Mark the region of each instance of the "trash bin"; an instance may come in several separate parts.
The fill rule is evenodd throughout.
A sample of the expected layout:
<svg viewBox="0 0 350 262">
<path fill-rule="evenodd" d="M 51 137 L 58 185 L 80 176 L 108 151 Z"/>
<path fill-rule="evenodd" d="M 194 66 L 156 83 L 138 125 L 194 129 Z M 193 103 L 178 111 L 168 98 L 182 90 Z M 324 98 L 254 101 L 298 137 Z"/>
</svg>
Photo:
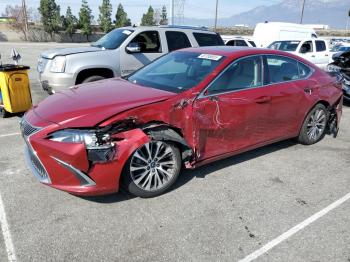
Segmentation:
<svg viewBox="0 0 350 262">
<path fill-rule="evenodd" d="M 0 68 L 0 116 L 5 117 L 9 115 L 9 113 L 19 113 L 24 112 L 32 107 L 32 100 L 29 82 L 28 71 L 30 69 L 28 66 L 10 65 L 1 65 Z"/>
</svg>

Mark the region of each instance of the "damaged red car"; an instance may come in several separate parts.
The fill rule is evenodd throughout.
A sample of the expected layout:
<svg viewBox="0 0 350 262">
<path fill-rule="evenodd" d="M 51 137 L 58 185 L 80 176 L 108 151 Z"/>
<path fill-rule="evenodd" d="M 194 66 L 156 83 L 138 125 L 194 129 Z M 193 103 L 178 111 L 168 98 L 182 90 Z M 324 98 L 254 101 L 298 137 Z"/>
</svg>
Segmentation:
<svg viewBox="0 0 350 262">
<path fill-rule="evenodd" d="M 162 194 L 174 184 L 182 168 L 191 168 L 285 139 L 297 138 L 300 143 L 309 145 L 318 142 L 327 134 L 337 133 L 342 110 L 342 95 L 341 84 L 309 62 L 291 54 L 273 50 L 226 47 L 209 47 L 184 49 L 164 56 L 126 78 L 111 79 L 80 85 L 47 98 L 25 114 L 20 125 L 26 144 L 25 154 L 29 167 L 41 182 L 54 188 L 78 195 L 99 195 L 117 192 L 121 185 L 133 195 L 143 197 L 152 197 Z"/>
</svg>

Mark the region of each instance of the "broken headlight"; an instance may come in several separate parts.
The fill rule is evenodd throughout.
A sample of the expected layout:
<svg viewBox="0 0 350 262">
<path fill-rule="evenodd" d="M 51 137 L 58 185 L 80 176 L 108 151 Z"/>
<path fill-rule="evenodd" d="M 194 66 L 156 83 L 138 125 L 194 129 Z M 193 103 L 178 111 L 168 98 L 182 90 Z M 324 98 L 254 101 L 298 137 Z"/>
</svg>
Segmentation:
<svg viewBox="0 0 350 262">
<path fill-rule="evenodd" d="M 95 132 L 94 131 L 86 130 L 81 130 L 68 129 L 64 130 L 58 131 L 50 135 L 49 139 L 52 141 L 58 142 L 73 143 L 84 143 L 87 149 L 92 148 L 98 146 L 98 140 Z"/>
<path fill-rule="evenodd" d="M 113 160 L 115 153 L 115 146 L 113 142 L 112 144 L 111 138 L 109 134 L 103 134 L 99 133 L 95 130 L 83 130 L 68 129 L 62 130 L 52 133 L 48 138 L 52 141 L 58 142 L 73 143 L 84 143 L 87 150 L 88 155 L 88 159 L 93 162 L 105 162 Z"/>
</svg>

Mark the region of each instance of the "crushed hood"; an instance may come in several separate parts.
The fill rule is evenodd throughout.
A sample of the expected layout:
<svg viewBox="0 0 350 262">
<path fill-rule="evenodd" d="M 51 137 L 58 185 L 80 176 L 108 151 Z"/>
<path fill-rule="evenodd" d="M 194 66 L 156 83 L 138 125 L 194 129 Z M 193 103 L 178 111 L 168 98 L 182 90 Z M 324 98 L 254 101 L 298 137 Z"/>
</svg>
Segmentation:
<svg viewBox="0 0 350 262">
<path fill-rule="evenodd" d="M 103 49 L 96 47 L 89 46 L 87 47 L 81 47 L 69 48 L 51 49 L 41 53 L 41 57 L 49 59 L 52 59 L 57 56 L 64 56 L 68 55 L 81 53 L 92 52 L 104 51 Z"/>
<path fill-rule="evenodd" d="M 36 115 L 45 120 L 51 122 L 64 126 L 71 127 L 92 127 L 109 118 L 119 113 L 141 106 L 166 100 L 177 94 L 156 89 L 140 86 L 119 78 L 115 78 L 81 85 L 77 86 L 65 91 L 57 93 L 47 98 L 32 109 Z"/>
</svg>

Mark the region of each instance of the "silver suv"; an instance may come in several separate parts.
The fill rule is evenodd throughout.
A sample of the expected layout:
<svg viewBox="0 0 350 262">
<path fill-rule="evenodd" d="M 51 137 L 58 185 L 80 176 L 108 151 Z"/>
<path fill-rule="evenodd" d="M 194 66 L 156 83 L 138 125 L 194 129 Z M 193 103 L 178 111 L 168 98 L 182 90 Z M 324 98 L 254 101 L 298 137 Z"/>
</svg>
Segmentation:
<svg viewBox="0 0 350 262">
<path fill-rule="evenodd" d="M 43 88 L 50 94 L 81 83 L 90 82 L 112 77 L 125 76 L 146 65 L 157 58 L 169 52 L 182 48 L 204 46 L 213 46 L 224 45 L 223 41 L 219 35 L 204 28 L 177 26 L 161 26 L 157 27 L 127 27 L 116 29 L 107 34 L 89 47 L 72 48 L 48 50 L 40 55 L 37 68 L 39 75 L 39 79 Z"/>
</svg>

